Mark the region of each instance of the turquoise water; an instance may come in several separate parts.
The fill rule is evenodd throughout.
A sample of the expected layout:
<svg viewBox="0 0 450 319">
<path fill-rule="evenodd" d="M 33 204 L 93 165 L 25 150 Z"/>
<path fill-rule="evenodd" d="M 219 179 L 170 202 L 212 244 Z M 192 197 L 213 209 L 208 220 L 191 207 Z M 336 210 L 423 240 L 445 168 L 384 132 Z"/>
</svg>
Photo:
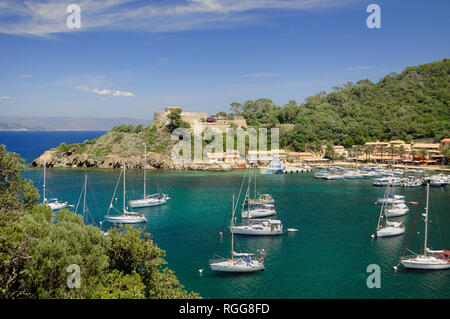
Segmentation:
<svg viewBox="0 0 450 319">
<path fill-rule="evenodd" d="M 164 206 L 140 209 L 147 217 L 148 223 L 138 227 L 143 228 L 150 233 L 157 245 L 166 251 L 168 264 L 186 288 L 198 292 L 205 298 L 450 298 L 450 270 L 427 272 L 400 270 L 393 273 L 392 266 L 396 265 L 406 243 L 416 211 L 416 206 L 410 205 L 410 213 L 396 220 L 404 220 L 408 231 L 402 236 L 372 240 L 370 236 L 375 231 L 380 207 L 373 204 L 376 199 L 383 196 L 384 188 L 373 187 L 370 180 L 327 181 L 314 179 L 313 173 L 286 175 L 257 175 L 258 192 L 272 194 L 276 201 L 276 208 L 285 228 L 297 228 L 300 232 L 270 237 L 248 237 L 236 236 L 237 246 L 242 251 L 253 251 L 264 248 L 268 254 L 265 259 L 266 271 L 250 274 L 226 274 L 214 273 L 209 270 L 208 263 L 217 249 L 219 255 L 228 257 L 230 253 L 230 233 L 225 230 L 222 241 L 217 241 L 223 225 L 229 223 L 232 191 L 238 192 L 243 175 L 242 171 L 226 173 L 198 172 L 158 172 L 148 173 L 148 193 L 158 190 L 169 194 L 172 199 Z M 430 210 L 432 214 L 429 238 L 430 246 L 435 249 L 450 248 L 450 211 L 448 203 L 450 192 L 450 186 L 439 188 L 431 188 Z M 120 171 L 88 170 L 88 206 L 93 217 L 97 223 L 103 219 L 110 202 Z M 73 204 L 77 203 L 84 180 L 84 171 L 77 169 L 48 169 L 47 185 L 50 197 L 54 196 Z M 142 193 L 142 171 L 127 171 L 128 198 L 138 198 Z M 381 288 L 369 289 L 366 284 L 367 276 L 366 269 L 369 264 L 378 264 L 381 268 Z M 419 217 L 409 248 L 414 251 L 422 251 L 424 223 Z M 399 193 L 406 195 L 407 201 L 420 201 L 425 187 L 415 188 L 399 188 Z M 41 185 L 42 170 L 30 169 L 23 174 Z M 121 207 L 122 191 L 120 183 L 117 195 L 117 205 Z M 198 274 L 203 267 L 203 276 Z"/>
</svg>

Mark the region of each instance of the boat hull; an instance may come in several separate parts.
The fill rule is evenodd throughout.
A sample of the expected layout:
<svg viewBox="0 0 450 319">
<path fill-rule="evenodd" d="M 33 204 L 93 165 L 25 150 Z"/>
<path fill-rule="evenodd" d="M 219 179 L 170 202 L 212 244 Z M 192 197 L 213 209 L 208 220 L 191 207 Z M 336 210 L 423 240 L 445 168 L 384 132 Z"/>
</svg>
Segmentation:
<svg viewBox="0 0 450 319">
<path fill-rule="evenodd" d="M 436 258 L 423 258 L 417 257 L 419 258 L 408 259 L 401 261 L 402 265 L 406 268 L 412 269 L 433 270 L 437 270 L 450 269 L 450 261 L 446 260 L 440 260 Z"/>
<path fill-rule="evenodd" d="M 409 210 L 410 209 L 391 209 L 393 210 L 388 210 L 385 212 L 385 216 L 390 217 L 397 217 L 405 215 Z"/>
<path fill-rule="evenodd" d="M 67 207 L 67 203 L 47 203 L 46 205 L 52 209 L 52 211 L 55 211 L 60 210 Z"/>
<path fill-rule="evenodd" d="M 230 227 L 230 232 L 235 233 L 233 234 L 250 235 L 270 236 L 273 235 L 281 235 L 283 232 L 282 228 L 280 229 L 273 229 L 273 230 L 269 227 L 261 227 L 241 226 L 232 226 L 234 227 Z"/>
<path fill-rule="evenodd" d="M 118 217 L 113 216 L 111 217 L 105 217 L 106 220 L 112 223 L 134 224 L 137 223 L 143 223 L 147 222 L 147 219 L 144 217 L 138 217 L 130 216 L 125 217 L 117 216 Z"/>
<path fill-rule="evenodd" d="M 258 218 L 272 216 L 276 214 L 276 211 L 274 210 L 268 210 L 262 209 L 258 210 L 242 211 L 242 218 L 246 218 L 250 219 L 253 218 Z"/>
<path fill-rule="evenodd" d="M 135 208 L 150 207 L 154 206 L 158 206 L 166 203 L 167 202 L 165 199 L 157 200 L 158 201 L 146 199 L 140 199 L 142 200 L 137 200 L 129 201 L 129 203 L 130 207 Z"/>
<path fill-rule="evenodd" d="M 379 237 L 390 237 L 400 235 L 404 233 L 405 233 L 405 227 L 386 227 L 381 229 L 376 232 L 378 238 Z"/>
<path fill-rule="evenodd" d="M 216 262 L 210 263 L 210 266 L 211 270 L 215 271 L 226 272 L 252 272 L 264 270 L 265 268 L 263 263 L 257 261 L 245 262 L 241 262 L 229 260 L 228 261 Z"/>
</svg>

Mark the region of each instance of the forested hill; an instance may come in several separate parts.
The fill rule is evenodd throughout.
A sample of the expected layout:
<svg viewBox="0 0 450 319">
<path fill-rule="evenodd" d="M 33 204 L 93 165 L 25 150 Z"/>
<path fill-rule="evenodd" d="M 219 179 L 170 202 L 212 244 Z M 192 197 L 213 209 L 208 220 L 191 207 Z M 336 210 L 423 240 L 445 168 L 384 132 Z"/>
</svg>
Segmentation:
<svg viewBox="0 0 450 319">
<path fill-rule="evenodd" d="M 349 82 L 340 87 L 334 87 L 331 93 L 321 92 L 314 96 L 306 98 L 304 103 L 298 105 L 296 101 L 291 101 L 282 107 L 275 105 L 270 99 L 260 99 L 242 104 L 234 102 L 230 105 L 233 112 L 243 115 L 249 125 L 274 127 L 283 124 L 295 124 L 281 134 L 281 146 L 303 151 L 305 147 L 324 143 L 343 144 L 348 147 L 354 144 L 362 144 L 366 141 L 400 139 L 408 141 L 415 139 L 432 138 L 436 141 L 443 137 L 450 136 L 449 108 L 450 92 L 450 59 L 444 60 L 407 68 L 399 74 L 391 73 L 374 83 L 367 79 L 353 83 Z M 281 125 L 282 128 L 290 125 Z"/>
</svg>

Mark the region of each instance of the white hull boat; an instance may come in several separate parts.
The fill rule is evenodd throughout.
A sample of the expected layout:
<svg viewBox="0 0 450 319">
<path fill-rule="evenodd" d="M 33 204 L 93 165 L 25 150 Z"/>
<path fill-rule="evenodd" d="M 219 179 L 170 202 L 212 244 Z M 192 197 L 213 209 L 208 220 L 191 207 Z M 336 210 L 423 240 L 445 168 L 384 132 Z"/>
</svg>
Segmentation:
<svg viewBox="0 0 450 319">
<path fill-rule="evenodd" d="M 147 222 L 147 220 L 145 216 L 135 216 L 125 215 L 126 214 L 119 216 L 105 216 L 105 219 L 110 222 L 113 223 L 136 224 L 134 223 L 143 223 Z"/>
<path fill-rule="evenodd" d="M 116 216 L 112 216 L 108 214 L 111 208 L 115 209 L 112 204 L 115 197 L 115 191 L 114 191 L 107 214 L 105 217 L 106 220 L 112 223 L 132 224 L 139 223 L 143 223 L 148 222 L 146 218 L 143 214 L 139 216 L 135 216 L 140 213 L 135 212 L 131 212 L 127 210 L 126 205 L 126 175 L 125 170 L 126 172 L 125 164 L 123 164 L 123 210 L 122 215 Z M 118 183 L 120 179 L 120 174 L 119 176 Z M 117 190 L 117 184 L 116 187 Z"/>
<path fill-rule="evenodd" d="M 231 272 L 253 272 L 263 270 L 265 269 L 264 265 L 261 261 L 257 260 L 252 260 L 248 261 L 241 259 L 242 260 L 236 259 L 230 259 L 225 261 L 214 261 L 210 263 L 210 267 L 212 271 Z"/>
<path fill-rule="evenodd" d="M 395 205 L 391 208 L 386 210 L 385 212 L 385 216 L 390 217 L 397 217 L 405 215 L 409 210 L 409 208 L 404 204 L 403 203 Z"/>
<path fill-rule="evenodd" d="M 150 195 L 143 199 L 133 200 L 129 201 L 129 205 L 133 208 L 136 208 L 149 207 L 161 205 L 166 203 L 168 199 L 171 199 L 165 194 L 153 194 L 155 195 Z"/>
<path fill-rule="evenodd" d="M 376 233 L 377 235 L 377 237 L 388 237 L 400 235 L 404 233 L 406 229 L 405 226 L 401 226 L 399 225 L 397 226 L 393 225 L 389 225 L 391 226 L 385 226 L 378 229 Z M 394 224 L 398 224 L 400 223 L 396 223 Z"/>
<path fill-rule="evenodd" d="M 406 268 L 414 269 L 431 270 L 437 270 L 450 269 L 450 259 L 443 259 L 434 257 L 434 256 L 419 255 L 415 257 L 405 258 L 401 260 L 401 264 Z"/>
<path fill-rule="evenodd" d="M 279 235 L 283 233 L 282 223 L 278 220 L 258 220 L 262 222 L 260 222 L 247 225 L 241 225 L 237 226 L 234 225 L 230 226 L 230 232 L 234 234 L 249 235 L 261 235 L 265 236 L 272 235 Z"/>
<path fill-rule="evenodd" d="M 234 231 L 231 231 L 231 259 L 212 260 L 209 264 L 212 271 L 244 273 L 260 271 L 265 269 L 263 261 L 263 249 L 259 251 L 260 255 L 259 258 L 253 258 L 254 254 L 250 253 L 236 253 L 234 250 Z M 233 230 L 234 228 L 234 219 L 235 213 L 237 206 L 234 202 L 234 193 L 233 195 L 232 216 L 231 220 L 230 229 Z"/>
<path fill-rule="evenodd" d="M 46 201 L 45 205 L 49 207 L 54 211 L 60 210 L 67 207 L 68 205 L 69 204 L 67 202 L 63 202 L 65 203 L 58 201 L 50 202 L 46 200 Z"/>
<path fill-rule="evenodd" d="M 413 256 L 408 257 L 408 256 L 400 258 L 400 262 L 404 267 L 408 269 L 431 270 L 441 270 L 450 269 L 450 250 L 432 250 L 427 247 L 428 235 L 428 226 L 429 204 L 429 200 L 430 180 L 427 184 L 427 198 L 425 210 L 425 219 L 424 221 L 425 225 L 424 246 L 423 254 L 417 254 Z M 405 247 L 403 255 L 407 251 L 408 243 Z M 412 228 L 411 234 L 413 230 Z"/>
<path fill-rule="evenodd" d="M 143 192 L 144 194 L 142 199 L 132 200 L 127 203 L 133 208 L 139 208 L 157 206 L 167 203 L 166 202 L 171 198 L 167 195 L 158 193 L 150 195 L 146 195 L 146 173 L 147 157 L 146 144 L 144 144 L 144 162 L 143 166 L 144 172 L 144 177 Z"/>
<path fill-rule="evenodd" d="M 258 209 L 253 209 L 245 211 L 242 211 L 242 218 L 248 219 L 255 218 L 259 218 L 272 216 L 276 214 L 276 212 L 274 209 L 256 208 Z"/>
</svg>

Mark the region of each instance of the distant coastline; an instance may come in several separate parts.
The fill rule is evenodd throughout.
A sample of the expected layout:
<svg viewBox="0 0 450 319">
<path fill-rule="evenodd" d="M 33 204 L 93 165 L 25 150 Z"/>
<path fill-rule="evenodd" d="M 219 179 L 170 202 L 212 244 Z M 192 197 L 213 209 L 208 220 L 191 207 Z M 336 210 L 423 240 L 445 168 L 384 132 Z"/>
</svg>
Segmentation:
<svg viewBox="0 0 450 319">
<path fill-rule="evenodd" d="M 89 117 L 42 117 L 8 116 L 0 116 L 0 131 L 107 131 L 115 126 L 123 124 L 127 124 L 148 126 L 153 120 L 123 117 L 111 118 Z"/>
</svg>

